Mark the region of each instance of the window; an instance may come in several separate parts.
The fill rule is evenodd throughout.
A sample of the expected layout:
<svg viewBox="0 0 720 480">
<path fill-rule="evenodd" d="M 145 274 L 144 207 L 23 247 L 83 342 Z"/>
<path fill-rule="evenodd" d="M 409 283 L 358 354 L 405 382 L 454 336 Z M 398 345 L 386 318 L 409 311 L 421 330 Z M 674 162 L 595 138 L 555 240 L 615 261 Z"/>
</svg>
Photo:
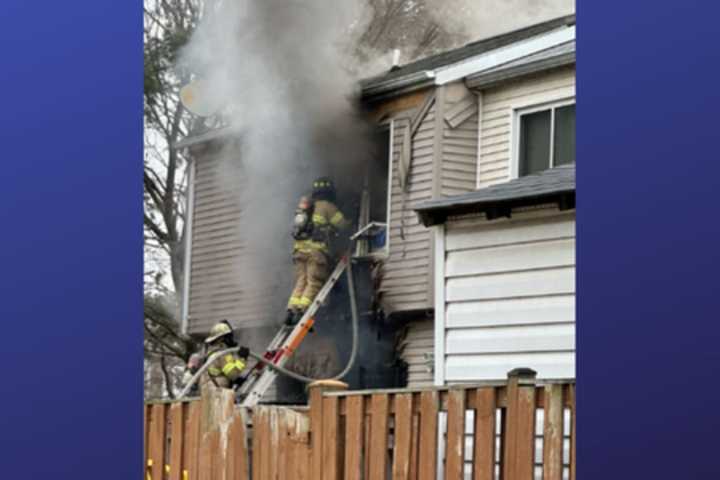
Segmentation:
<svg viewBox="0 0 720 480">
<path fill-rule="evenodd" d="M 371 146 L 371 160 L 364 166 L 366 167 L 360 202 L 359 230 L 353 235 L 353 239 L 357 239 L 355 256 L 360 257 L 371 255 L 387 255 L 389 244 L 387 225 L 390 207 L 390 181 L 392 173 L 391 166 L 393 128 L 392 121 L 381 125 L 375 133 L 374 145 Z"/>
<path fill-rule="evenodd" d="M 517 126 L 519 130 L 517 154 L 517 176 L 523 176 L 539 172 L 560 165 L 575 163 L 575 105 L 573 100 L 561 103 L 530 109 L 518 112 L 518 119 Z"/>
</svg>

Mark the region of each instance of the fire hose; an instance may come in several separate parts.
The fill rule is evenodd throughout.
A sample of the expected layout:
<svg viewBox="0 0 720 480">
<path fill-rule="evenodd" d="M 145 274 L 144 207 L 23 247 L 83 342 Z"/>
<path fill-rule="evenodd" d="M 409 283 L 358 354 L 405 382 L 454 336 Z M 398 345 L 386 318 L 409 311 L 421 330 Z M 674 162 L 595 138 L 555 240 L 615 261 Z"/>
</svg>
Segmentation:
<svg viewBox="0 0 720 480">
<path fill-rule="evenodd" d="M 350 357 L 346 365 L 342 371 L 333 377 L 321 379 L 308 377 L 292 371 L 273 363 L 262 355 L 252 351 L 249 352 L 249 356 L 262 363 L 268 367 L 275 370 L 279 373 L 304 383 L 310 383 L 321 380 L 338 380 L 346 376 L 353 366 L 356 359 L 357 353 L 359 333 L 358 317 L 352 269 L 352 261 L 348 259 L 347 268 L 348 287 L 350 302 L 352 322 L 352 347 Z M 230 353 L 236 353 L 241 347 L 237 346 L 213 353 L 202 366 L 193 376 L 184 387 L 178 398 L 185 398 L 192 387 L 215 360 L 223 355 Z"/>
</svg>

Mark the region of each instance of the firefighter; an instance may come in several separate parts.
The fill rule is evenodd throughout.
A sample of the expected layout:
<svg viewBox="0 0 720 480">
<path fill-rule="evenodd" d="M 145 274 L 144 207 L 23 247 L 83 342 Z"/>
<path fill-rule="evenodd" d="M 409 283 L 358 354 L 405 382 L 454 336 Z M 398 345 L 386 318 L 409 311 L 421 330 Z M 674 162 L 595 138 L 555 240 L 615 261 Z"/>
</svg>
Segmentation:
<svg viewBox="0 0 720 480">
<path fill-rule="evenodd" d="M 320 177 L 313 182 L 312 194 L 311 198 L 301 197 L 296 212 L 293 229 L 294 246 L 293 251 L 293 261 L 295 268 L 295 285 L 287 306 L 286 325 L 295 325 L 310 305 L 328 277 L 330 260 L 329 245 L 331 236 L 350 225 L 335 204 L 336 198 L 335 186 L 329 177 Z"/>
<path fill-rule="evenodd" d="M 249 349 L 246 347 L 240 347 L 237 353 L 228 353 L 223 355 L 212 363 L 207 371 L 207 376 L 217 387 L 226 388 L 231 388 L 235 385 L 241 384 L 244 379 L 242 373 L 245 368 L 249 354 Z M 234 332 L 230 324 L 227 320 L 223 320 L 213 326 L 208 336 L 205 340 L 206 348 L 206 358 L 219 351 L 235 347 L 237 346 L 234 336 Z"/>
</svg>

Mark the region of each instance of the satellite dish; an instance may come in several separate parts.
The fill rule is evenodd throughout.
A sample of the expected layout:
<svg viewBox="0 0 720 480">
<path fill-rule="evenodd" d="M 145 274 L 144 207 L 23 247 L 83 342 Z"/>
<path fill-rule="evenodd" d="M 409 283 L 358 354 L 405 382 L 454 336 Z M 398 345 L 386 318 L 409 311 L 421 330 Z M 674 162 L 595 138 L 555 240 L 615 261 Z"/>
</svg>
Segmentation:
<svg viewBox="0 0 720 480">
<path fill-rule="evenodd" d="M 206 117 L 215 114 L 220 108 L 220 101 L 211 95 L 207 83 L 200 80 L 196 80 L 184 86 L 180 90 L 180 99 L 183 106 L 189 111 L 197 116 Z"/>
</svg>

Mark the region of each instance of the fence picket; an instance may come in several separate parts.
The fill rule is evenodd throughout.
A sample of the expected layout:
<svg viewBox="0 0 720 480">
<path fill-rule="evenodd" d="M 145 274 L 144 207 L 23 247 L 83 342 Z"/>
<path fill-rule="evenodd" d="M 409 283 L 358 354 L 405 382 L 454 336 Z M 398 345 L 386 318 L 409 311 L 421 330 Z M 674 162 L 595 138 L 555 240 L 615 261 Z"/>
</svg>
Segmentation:
<svg viewBox="0 0 720 480">
<path fill-rule="evenodd" d="M 370 480 L 370 453 L 371 438 L 372 427 L 371 416 L 366 414 L 364 417 L 364 429 L 365 433 L 364 437 L 363 450 L 364 454 L 363 459 L 363 476 L 364 480 Z M 366 403 L 370 403 L 372 399 L 368 398 Z"/>
<path fill-rule="evenodd" d="M 287 410 L 282 408 L 272 409 L 272 415 L 276 418 L 272 423 L 273 427 L 278 433 L 278 440 L 274 443 L 272 448 L 275 453 L 275 462 L 277 465 L 276 476 L 272 477 L 281 480 L 287 479 L 288 463 L 292 461 L 292 454 L 290 450 L 291 445 L 290 438 L 290 429 L 292 420 Z"/>
<path fill-rule="evenodd" d="M 363 402 L 365 398 L 361 395 L 356 395 L 352 396 L 348 396 L 346 401 L 345 440 L 345 455 L 344 476 L 345 480 L 362 480 L 362 474 L 363 444 L 364 407 Z"/>
<path fill-rule="evenodd" d="M 248 469 L 248 454 L 246 428 L 245 429 L 246 419 L 243 412 L 238 412 L 234 417 L 228 436 L 228 461 L 229 463 L 226 480 L 249 480 Z"/>
<path fill-rule="evenodd" d="M 496 403 L 496 391 L 494 387 L 484 387 L 476 390 L 476 406 L 474 420 L 474 444 L 473 467 L 473 480 L 494 480 L 495 457 Z"/>
<path fill-rule="evenodd" d="M 309 397 L 310 411 L 311 445 L 312 460 L 311 467 L 311 478 L 318 480 L 322 480 L 322 465 L 323 461 L 322 440 L 323 435 L 322 425 L 323 419 L 322 404 L 323 406 L 322 390 L 316 387 L 310 389 Z"/>
<path fill-rule="evenodd" d="M 198 480 L 214 480 L 212 476 L 213 463 L 212 460 L 212 452 L 210 438 L 209 434 L 202 437 L 200 444 L 198 466 Z"/>
<path fill-rule="evenodd" d="M 409 480 L 418 480 L 418 452 L 419 446 L 420 424 L 420 415 L 416 413 L 412 413 L 411 440 L 411 450 L 409 470 L 408 476 Z M 413 395 L 413 404 L 419 403 L 419 395 Z"/>
<path fill-rule="evenodd" d="M 420 480 L 435 480 L 437 473 L 437 456 L 438 424 L 439 396 L 437 391 L 426 391 L 421 393 L 420 443 L 419 446 L 419 464 L 418 471 Z"/>
<path fill-rule="evenodd" d="M 164 476 L 165 451 L 166 439 L 166 404 L 159 403 L 152 406 L 150 418 L 148 447 L 148 459 L 146 465 L 149 471 L 152 480 L 163 480 Z"/>
<path fill-rule="evenodd" d="M 534 476 L 534 446 L 535 440 L 534 435 L 536 403 L 535 396 L 534 371 L 525 369 L 518 369 L 509 374 L 509 380 L 507 390 L 507 427 L 505 447 L 504 480 L 532 480 Z"/>
<path fill-rule="evenodd" d="M 543 480 L 562 480 L 563 466 L 563 460 L 562 456 L 563 448 L 563 385 L 547 385 L 544 390 L 544 424 L 543 447 Z"/>
<path fill-rule="evenodd" d="M 387 471 L 387 453 L 388 431 L 389 399 L 389 395 L 385 394 L 373 394 L 372 399 L 371 433 L 369 477 L 372 480 L 385 480 Z"/>
<path fill-rule="evenodd" d="M 149 449 L 148 428 L 151 413 L 150 412 L 151 406 L 147 404 L 143 406 L 143 419 L 144 423 L 143 428 L 143 468 L 147 473 L 148 467 Z"/>
<path fill-rule="evenodd" d="M 339 401 L 338 397 L 328 397 L 323 399 L 323 418 L 322 422 L 323 428 L 323 438 L 322 442 L 323 448 L 323 469 L 322 480 L 339 480 L 342 474 L 341 469 L 342 464 L 341 460 L 343 450 L 342 447 L 342 438 L 340 430 L 340 422 Z"/>
<path fill-rule="evenodd" d="M 395 394 L 395 402 L 394 451 L 392 476 L 393 480 L 408 480 L 410 469 L 412 425 L 412 394 Z"/>
<path fill-rule="evenodd" d="M 570 480 L 576 480 L 576 400 L 575 385 L 569 385 L 568 390 L 568 394 L 571 406 L 571 432 L 570 455 L 570 463 L 569 474 Z"/>
<path fill-rule="evenodd" d="M 200 425 L 200 403 L 195 401 L 188 404 L 187 420 L 185 427 L 184 437 L 183 470 L 183 480 L 198 480 L 199 445 Z"/>
<path fill-rule="evenodd" d="M 452 389 L 449 393 L 448 398 L 446 460 L 445 465 L 445 480 L 462 480 L 464 472 L 465 428 L 465 419 L 466 401 L 465 390 L 461 389 Z"/>
<path fill-rule="evenodd" d="M 182 464 L 183 442 L 183 411 L 186 406 L 182 403 L 175 403 L 170 406 L 170 420 L 171 424 L 170 445 L 169 475 L 169 480 L 182 480 Z"/>
</svg>

